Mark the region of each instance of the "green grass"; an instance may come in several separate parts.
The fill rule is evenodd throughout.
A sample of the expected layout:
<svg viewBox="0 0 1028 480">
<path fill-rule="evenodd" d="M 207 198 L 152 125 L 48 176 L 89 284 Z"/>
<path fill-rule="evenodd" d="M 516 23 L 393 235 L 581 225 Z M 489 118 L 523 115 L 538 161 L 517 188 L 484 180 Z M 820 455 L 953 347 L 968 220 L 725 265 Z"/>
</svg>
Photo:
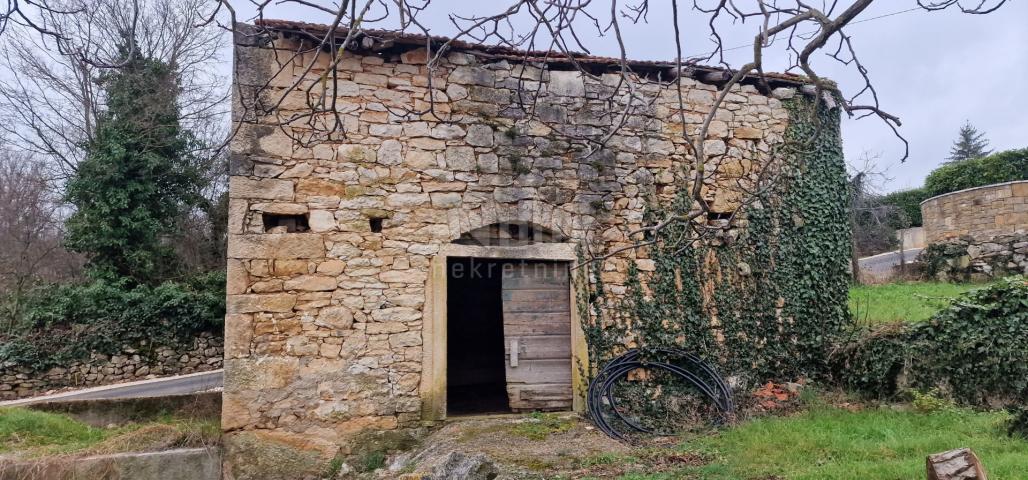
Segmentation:
<svg viewBox="0 0 1028 480">
<path fill-rule="evenodd" d="M 116 453 L 131 451 L 152 451 L 175 447 L 217 445 L 220 435 L 220 425 L 216 422 L 203 420 L 183 419 L 165 416 L 150 421 L 109 428 L 96 428 L 64 415 L 19 408 L 0 408 L 0 454 L 14 458 L 33 458 L 53 455 L 87 453 L 94 454 Z"/>
<path fill-rule="evenodd" d="M 692 439 L 675 448 L 628 454 L 603 454 L 583 462 L 582 466 L 620 464 L 657 465 L 661 459 L 677 455 L 697 455 L 703 465 L 674 467 L 670 469 L 642 469 L 616 477 L 622 480 L 922 480 L 926 476 L 925 459 L 927 455 L 964 447 L 971 447 L 982 461 L 991 478 L 1007 480 L 1028 480 L 1028 440 L 1006 435 L 1007 414 L 1002 412 L 978 412 L 950 407 L 927 413 L 917 411 L 906 405 L 890 405 L 866 408 L 856 412 L 816 402 L 803 411 L 790 416 L 766 417 L 748 421 L 717 434 Z"/>
<path fill-rule="evenodd" d="M 511 432 L 516 435 L 532 440 L 544 440 L 552 434 L 556 434 L 565 432 L 569 430 L 575 425 L 575 420 L 568 418 L 564 418 L 560 414 L 533 412 L 526 417 L 525 422 L 515 424 L 511 428 Z"/>
<path fill-rule="evenodd" d="M 984 284 L 957 284 L 926 282 L 909 282 L 877 285 L 863 285 L 851 286 L 849 293 L 849 307 L 856 320 L 863 324 L 877 324 L 901 321 L 918 322 L 926 320 L 949 304 L 952 299 L 967 291 L 985 286 Z"/>
<path fill-rule="evenodd" d="M 102 429 L 95 428 L 74 420 L 66 416 L 16 408 L 2 408 L 0 412 L 0 453 L 43 447 L 50 447 L 57 452 L 86 448 L 102 441 L 107 437 L 107 433 Z"/>
<path fill-rule="evenodd" d="M 1028 480 L 1028 441 L 1005 436 L 1004 423 L 1008 416 L 1003 413 L 978 413 L 961 410 L 941 411 L 927 414 L 884 407 L 852 412 L 832 407 L 815 407 L 794 417 L 779 417 L 754 420 L 715 436 L 690 442 L 685 448 L 704 453 L 714 459 L 711 464 L 675 472 L 685 478 L 716 480 L 764 478 L 773 475 L 790 480 L 922 480 L 925 476 L 924 460 L 926 455 L 961 447 L 971 447 L 980 457 L 992 478 L 1008 480 Z M 639 476 L 630 478 L 654 480 L 666 477 Z"/>
</svg>

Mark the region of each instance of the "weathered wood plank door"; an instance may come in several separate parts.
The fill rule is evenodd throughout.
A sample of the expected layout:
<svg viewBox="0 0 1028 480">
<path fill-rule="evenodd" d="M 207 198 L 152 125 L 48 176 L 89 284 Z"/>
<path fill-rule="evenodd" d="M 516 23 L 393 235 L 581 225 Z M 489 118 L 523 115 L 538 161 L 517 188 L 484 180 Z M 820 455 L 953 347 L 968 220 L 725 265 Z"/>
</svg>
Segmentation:
<svg viewBox="0 0 1028 480">
<path fill-rule="evenodd" d="M 502 304 L 506 365 L 506 381 L 510 408 L 515 411 L 538 410 L 569 410 L 572 405 L 571 309 L 568 264 L 561 262 L 516 262 L 505 265 L 502 283 Z"/>
</svg>

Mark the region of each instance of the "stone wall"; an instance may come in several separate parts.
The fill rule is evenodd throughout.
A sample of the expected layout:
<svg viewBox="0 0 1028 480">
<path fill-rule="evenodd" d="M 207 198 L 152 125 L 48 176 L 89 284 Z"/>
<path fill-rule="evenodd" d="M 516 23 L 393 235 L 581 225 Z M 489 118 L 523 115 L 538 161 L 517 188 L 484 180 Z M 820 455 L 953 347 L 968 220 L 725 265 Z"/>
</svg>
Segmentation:
<svg viewBox="0 0 1028 480">
<path fill-rule="evenodd" d="M 0 366 L 0 401 L 12 400 L 76 388 L 85 388 L 170 375 L 185 374 L 222 368 L 224 351 L 222 340 L 209 334 L 203 334 L 194 340 L 191 348 L 175 349 L 167 347 L 158 347 L 151 352 L 141 348 L 125 347 L 119 355 L 92 354 L 90 360 L 77 362 L 61 367 L 55 367 L 45 372 L 35 372 L 28 368 L 15 365 Z"/>
<path fill-rule="evenodd" d="M 939 243 L 964 237 L 969 237 L 978 242 L 987 243 L 994 237 L 1013 234 L 1017 231 L 1028 229 L 1028 181 L 1016 181 L 962 190 L 930 198 L 921 203 L 921 207 L 927 244 Z"/>
<path fill-rule="evenodd" d="M 232 143 L 226 334 L 226 375 L 223 422 L 228 448 L 227 475 L 250 479 L 244 471 L 264 458 L 291 456 L 288 465 L 267 465 L 260 478 L 290 478 L 312 462 L 348 452 L 361 432 L 417 426 L 422 418 L 423 329 L 430 264 L 442 246 L 475 229 L 498 223 L 531 224 L 599 253 L 630 245 L 627 233 L 642 226 L 647 205 L 669 202 L 691 175 L 696 162 L 680 133 L 682 117 L 693 132 L 714 100 L 718 87 L 682 78 L 686 109 L 680 117 L 674 84 L 639 81 L 635 87 L 655 102 L 640 104 L 602 150 L 590 153 L 566 134 L 597 136 L 619 111 L 606 101 L 620 84 L 616 74 L 602 74 L 599 80 L 541 65 L 521 65 L 454 48 L 435 71 L 430 92 L 425 50 L 387 51 L 361 55 L 346 53 L 336 69 L 342 80 L 334 92 L 346 133 L 345 139 L 305 146 L 293 141 L 304 134 L 303 125 L 277 126 L 271 117 L 244 123 Z M 715 213 L 732 213 L 742 195 L 738 186 L 750 184 L 782 138 L 790 116 L 782 101 L 800 93 L 782 87 L 767 95 L 748 84 L 732 88 L 703 145 L 722 174 L 705 182 L 704 194 Z M 272 49 L 247 47 L 245 38 L 237 45 L 237 84 L 244 95 L 269 84 L 268 99 L 282 94 L 313 59 L 315 78 L 330 64 L 327 53 L 282 64 Z M 606 260 L 597 270 L 612 293 L 624 293 L 629 262 L 645 257 L 645 249 L 632 250 Z M 285 233 L 262 224 L 269 214 L 303 215 L 309 222 L 309 232 Z M 541 92 L 535 109 L 545 122 L 529 120 L 515 97 L 518 87 Z M 292 91 L 281 105 L 284 114 L 304 112 L 305 93 Z M 436 99 L 435 114 L 405 115 L 403 111 L 425 108 L 430 94 Z M 276 40 L 280 53 L 297 50 L 292 40 Z M 638 268 L 652 271 L 654 262 L 641 260 Z M 371 219 L 381 222 L 381 231 L 373 231 Z M 237 101 L 236 118 L 243 116 Z"/>
<path fill-rule="evenodd" d="M 905 250 L 914 249 L 921 249 L 925 248 L 927 244 L 925 240 L 925 231 L 923 227 L 913 227 L 909 228 L 896 230 L 896 237 L 901 249 Z"/>
<path fill-rule="evenodd" d="M 929 275 L 941 281 L 983 281 L 1000 276 L 1015 274 L 1028 275 L 1028 227 L 1011 234 L 993 237 L 982 240 L 969 236 L 965 236 L 930 245 L 919 257 Z"/>
</svg>

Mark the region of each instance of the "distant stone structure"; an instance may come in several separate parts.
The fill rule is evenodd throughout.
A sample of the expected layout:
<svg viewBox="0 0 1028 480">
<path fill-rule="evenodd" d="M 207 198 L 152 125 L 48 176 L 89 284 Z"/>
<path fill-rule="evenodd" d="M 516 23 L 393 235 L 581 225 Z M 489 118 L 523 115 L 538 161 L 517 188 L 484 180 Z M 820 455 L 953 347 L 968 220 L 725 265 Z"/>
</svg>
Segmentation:
<svg viewBox="0 0 1028 480">
<path fill-rule="evenodd" d="M 949 193 L 930 198 L 922 202 L 921 207 L 927 244 L 938 243 L 965 236 L 983 242 L 997 236 L 1014 234 L 1019 231 L 1028 230 L 1028 181 L 1016 181 L 973 188 Z"/>
<path fill-rule="evenodd" d="M 942 280 L 984 279 L 998 275 L 1019 273 L 1028 274 L 1028 181 L 1014 181 L 962 190 L 926 199 L 921 205 L 926 240 L 929 245 L 921 257 L 931 274 Z"/>
<path fill-rule="evenodd" d="M 674 83 L 647 81 L 636 86 L 658 101 L 640 108 L 601 150 L 589 154 L 541 121 L 528 121 L 515 96 L 519 87 L 541 92 L 536 111 L 541 118 L 583 135 L 593 135 L 612 120 L 607 98 L 619 84 L 615 60 L 584 56 L 578 61 L 600 73 L 599 81 L 582 75 L 561 61 L 532 58 L 525 64 L 525 52 L 454 43 L 432 79 L 435 113 L 409 119 L 402 111 L 425 107 L 430 94 L 424 36 L 373 31 L 359 50 L 346 52 L 337 68 L 342 80 L 335 88 L 346 139 L 306 147 L 286 133 L 303 134 L 303 125 L 275 126 L 262 117 L 245 121 L 232 141 L 224 410 L 227 478 L 300 478 L 300 472 L 314 472 L 335 455 L 349 453 L 369 433 L 417 427 L 446 417 L 462 388 L 483 388 L 480 396 L 463 398 L 462 407 L 485 395 L 486 369 L 500 369 L 500 408 L 522 405 L 581 409 L 587 358 L 576 298 L 582 271 L 567 268 L 585 247 L 601 252 L 632 245 L 626 234 L 642 226 L 648 206 L 671 201 L 690 176 L 694 161 L 680 132 L 680 118 L 695 130 L 717 94 L 712 68 L 702 67 L 683 81 L 686 110 L 681 118 Z M 743 194 L 738 185 L 751 181 L 782 139 L 791 116 L 782 101 L 800 93 L 801 77 L 772 74 L 771 91 L 758 91 L 755 80 L 733 88 L 712 123 L 705 147 L 721 173 L 704 184 L 713 223 L 734 213 Z M 311 82 L 329 66 L 329 54 L 280 63 L 304 39 L 324 34 L 326 26 L 269 21 L 274 39 L 237 38 L 237 86 L 243 95 L 269 85 L 269 99 L 290 87 L 309 61 L 315 61 Z M 593 269 L 613 294 L 625 293 L 630 262 L 645 272 L 654 268 L 644 249 L 628 249 Z M 513 272 L 500 281 L 486 273 L 479 282 L 461 283 L 455 267 L 475 262 Z M 637 74 L 667 73 L 673 63 L 633 62 Z M 303 110 L 306 94 L 294 90 L 281 105 L 284 112 Z M 470 361 L 468 355 L 494 347 L 498 350 Z M 447 322 L 475 322 L 448 329 Z M 456 318 L 460 313 L 477 312 L 471 319 Z M 482 326 L 495 320 L 497 331 Z"/>
</svg>

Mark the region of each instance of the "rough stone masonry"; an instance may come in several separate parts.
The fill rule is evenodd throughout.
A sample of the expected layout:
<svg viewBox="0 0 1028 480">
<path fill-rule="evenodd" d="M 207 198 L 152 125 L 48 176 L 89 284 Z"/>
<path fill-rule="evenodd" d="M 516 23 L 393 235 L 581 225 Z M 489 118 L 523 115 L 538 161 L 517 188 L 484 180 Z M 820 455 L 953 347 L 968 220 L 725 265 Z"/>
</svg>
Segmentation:
<svg viewBox="0 0 1028 480">
<path fill-rule="evenodd" d="M 304 133 L 302 125 L 278 126 L 270 116 L 243 122 L 232 144 L 223 428 L 226 435 L 226 478 L 300 478 L 299 472 L 314 472 L 335 455 L 349 453 L 362 434 L 422 426 L 424 336 L 427 287 L 431 262 L 441 248 L 473 230 L 499 223 L 528 225 L 557 234 L 565 242 L 602 252 L 630 245 L 627 233 L 643 225 L 646 206 L 671 200 L 696 164 L 681 133 L 677 92 L 673 83 L 637 79 L 636 88 L 656 101 L 638 106 L 603 149 L 590 154 L 553 126 L 582 135 L 601 135 L 620 111 L 606 102 L 621 80 L 616 73 L 600 73 L 596 80 L 559 63 L 522 62 L 467 46 L 451 48 L 433 73 L 430 93 L 425 39 L 406 36 L 380 50 L 346 52 L 336 68 L 341 79 L 334 91 L 346 138 L 307 146 L 293 140 Z M 783 136 L 790 116 L 781 101 L 799 94 L 800 77 L 777 76 L 771 92 L 761 93 L 752 82 L 731 89 L 704 142 L 709 168 L 717 163 L 719 175 L 705 184 L 705 196 L 714 213 L 731 213 L 743 195 L 738 186 L 752 180 Z M 330 63 L 329 53 L 289 59 L 304 35 L 316 26 L 278 22 L 273 43 L 237 40 L 237 94 L 268 87 L 265 96 L 276 99 L 314 61 L 309 81 L 315 81 Z M 686 127 L 695 132 L 714 100 L 718 86 L 682 77 Z M 614 294 L 624 292 L 629 262 L 636 261 L 641 270 L 653 270 L 643 250 L 627 250 L 594 268 Z M 309 101 L 304 92 L 292 91 L 280 106 L 280 113 L 301 112 Z M 517 98 L 519 89 L 541 92 L 534 107 L 539 119 L 529 119 Z M 282 216 L 307 221 L 303 229 L 264 224 Z M 434 113 L 411 118 L 401 112 L 425 108 L 434 97 Z M 640 63 L 636 69 L 667 70 L 667 66 Z M 237 97 L 236 120 L 243 116 Z M 596 59 L 596 69 L 610 68 Z"/>
</svg>

